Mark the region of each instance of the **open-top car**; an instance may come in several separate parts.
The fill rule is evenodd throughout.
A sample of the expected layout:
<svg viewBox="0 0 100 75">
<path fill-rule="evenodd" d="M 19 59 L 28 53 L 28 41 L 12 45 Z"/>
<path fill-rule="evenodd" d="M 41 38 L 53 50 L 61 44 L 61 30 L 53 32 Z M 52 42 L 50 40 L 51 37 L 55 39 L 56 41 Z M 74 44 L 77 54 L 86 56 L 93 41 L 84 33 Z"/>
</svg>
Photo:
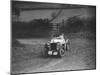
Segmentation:
<svg viewBox="0 0 100 75">
<path fill-rule="evenodd" d="M 54 37 L 49 41 L 46 43 L 44 49 L 45 47 L 45 53 L 44 51 L 45 56 L 49 56 L 53 55 L 62 57 L 63 56 L 65 55 L 66 51 L 70 49 L 69 46 L 70 44 L 69 39 L 66 39 L 66 41 L 63 34 L 61 35 L 59 35 Z"/>
</svg>

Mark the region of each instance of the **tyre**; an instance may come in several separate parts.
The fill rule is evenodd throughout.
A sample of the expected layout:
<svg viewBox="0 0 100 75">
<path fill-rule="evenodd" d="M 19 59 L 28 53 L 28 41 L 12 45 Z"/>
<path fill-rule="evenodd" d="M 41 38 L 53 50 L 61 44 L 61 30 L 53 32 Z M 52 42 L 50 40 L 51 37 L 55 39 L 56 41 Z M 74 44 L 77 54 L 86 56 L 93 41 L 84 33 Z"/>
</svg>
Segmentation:
<svg viewBox="0 0 100 75">
<path fill-rule="evenodd" d="M 70 45 L 68 44 L 66 44 L 66 51 L 70 50 Z"/>
<path fill-rule="evenodd" d="M 44 49 L 43 52 L 43 57 L 48 57 L 49 55 L 48 54 L 48 50 Z"/>
<path fill-rule="evenodd" d="M 48 51 L 45 51 L 44 54 L 45 58 L 46 57 L 50 56 L 48 55 Z"/>
<path fill-rule="evenodd" d="M 70 41 L 68 40 L 66 44 L 66 51 L 70 50 Z"/>
<path fill-rule="evenodd" d="M 67 52 L 65 50 L 61 48 L 59 51 L 59 52 L 58 56 L 61 57 L 65 56 L 65 52 Z"/>
<path fill-rule="evenodd" d="M 46 44 L 44 47 L 43 56 L 48 57 L 49 56 L 48 53 L 48 48 Z"/>
</svg>

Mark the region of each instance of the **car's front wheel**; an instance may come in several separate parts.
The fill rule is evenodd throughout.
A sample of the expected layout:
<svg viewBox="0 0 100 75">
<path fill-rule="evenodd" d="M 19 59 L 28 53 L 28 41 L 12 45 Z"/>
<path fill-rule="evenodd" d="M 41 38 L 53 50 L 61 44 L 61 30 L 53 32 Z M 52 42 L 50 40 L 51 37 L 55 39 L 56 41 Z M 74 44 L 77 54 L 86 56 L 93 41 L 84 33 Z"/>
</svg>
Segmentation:
<svg viewBox="0 0 100 75">
<path fill-rule="evenodd" d="M 48 53 L 49 48 L 48 48 L 47 44 L 45 44 L 43 54 L 43 56 L 48 57 L 49 56 Z"/>
<path fill-rule="evenodd" d="M 58 56 L 62 57 L 65 56 L 65 50 L 61 48 L 59 51 L 59 52 Z"/>
</svg>

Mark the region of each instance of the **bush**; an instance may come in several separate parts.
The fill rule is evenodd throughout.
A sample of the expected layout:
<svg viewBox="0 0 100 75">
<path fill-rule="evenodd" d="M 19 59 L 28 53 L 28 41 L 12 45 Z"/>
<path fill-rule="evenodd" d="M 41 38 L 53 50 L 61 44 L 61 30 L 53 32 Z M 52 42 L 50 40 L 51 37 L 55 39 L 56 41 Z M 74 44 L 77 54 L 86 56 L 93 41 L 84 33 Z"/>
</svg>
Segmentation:
<svg viewBox="0 0 100 75">
<path fill-rule="evenodd" d="M 83 22 L 81 20 L 78 16 L 73 16 L 75 17 L 69 17 L 65 26 L 64 29 L 66 32 L 79 32 L 82 28 L 83 26 Z"/>
</svg>

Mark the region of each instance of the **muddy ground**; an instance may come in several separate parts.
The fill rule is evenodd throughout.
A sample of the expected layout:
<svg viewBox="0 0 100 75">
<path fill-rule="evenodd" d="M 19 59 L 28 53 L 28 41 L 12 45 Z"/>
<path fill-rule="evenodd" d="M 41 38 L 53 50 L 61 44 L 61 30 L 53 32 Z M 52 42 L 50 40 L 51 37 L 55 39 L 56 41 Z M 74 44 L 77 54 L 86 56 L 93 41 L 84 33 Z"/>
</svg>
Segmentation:
<svg viewBox="0 0 100 75">
<path fill-rule="evenodd" d="M 38 38 L 40 39 L 17 39 L 21 45 L 22 46 L 18 46 L 12 47 L 12 59 L 11 68 L 11 72 L 15 74 L 20 73 L 28 73 L 41 72 L 56 71 L 60 71 L 67 70 L 65 71 L 74 70 L 78 70 L 91 69 L 95 69 L 96 67 L 96 61 L 95 63 L 96 58 L 95 55 L 96 57 L 95 41 L 96 40 L 92 40 L 81 38 L 70 38 L 71 45 L 69 46 L 71 46 L 69 52 L 68 50 L 65 56 L 61 58 L 53 57 L 48 57 L 48 58 L 43 56 L 43 50 L 44 52 L 43 46 L 44 48 L 44 43 L 48 41 L 48 39 Z"/>
</svg>

